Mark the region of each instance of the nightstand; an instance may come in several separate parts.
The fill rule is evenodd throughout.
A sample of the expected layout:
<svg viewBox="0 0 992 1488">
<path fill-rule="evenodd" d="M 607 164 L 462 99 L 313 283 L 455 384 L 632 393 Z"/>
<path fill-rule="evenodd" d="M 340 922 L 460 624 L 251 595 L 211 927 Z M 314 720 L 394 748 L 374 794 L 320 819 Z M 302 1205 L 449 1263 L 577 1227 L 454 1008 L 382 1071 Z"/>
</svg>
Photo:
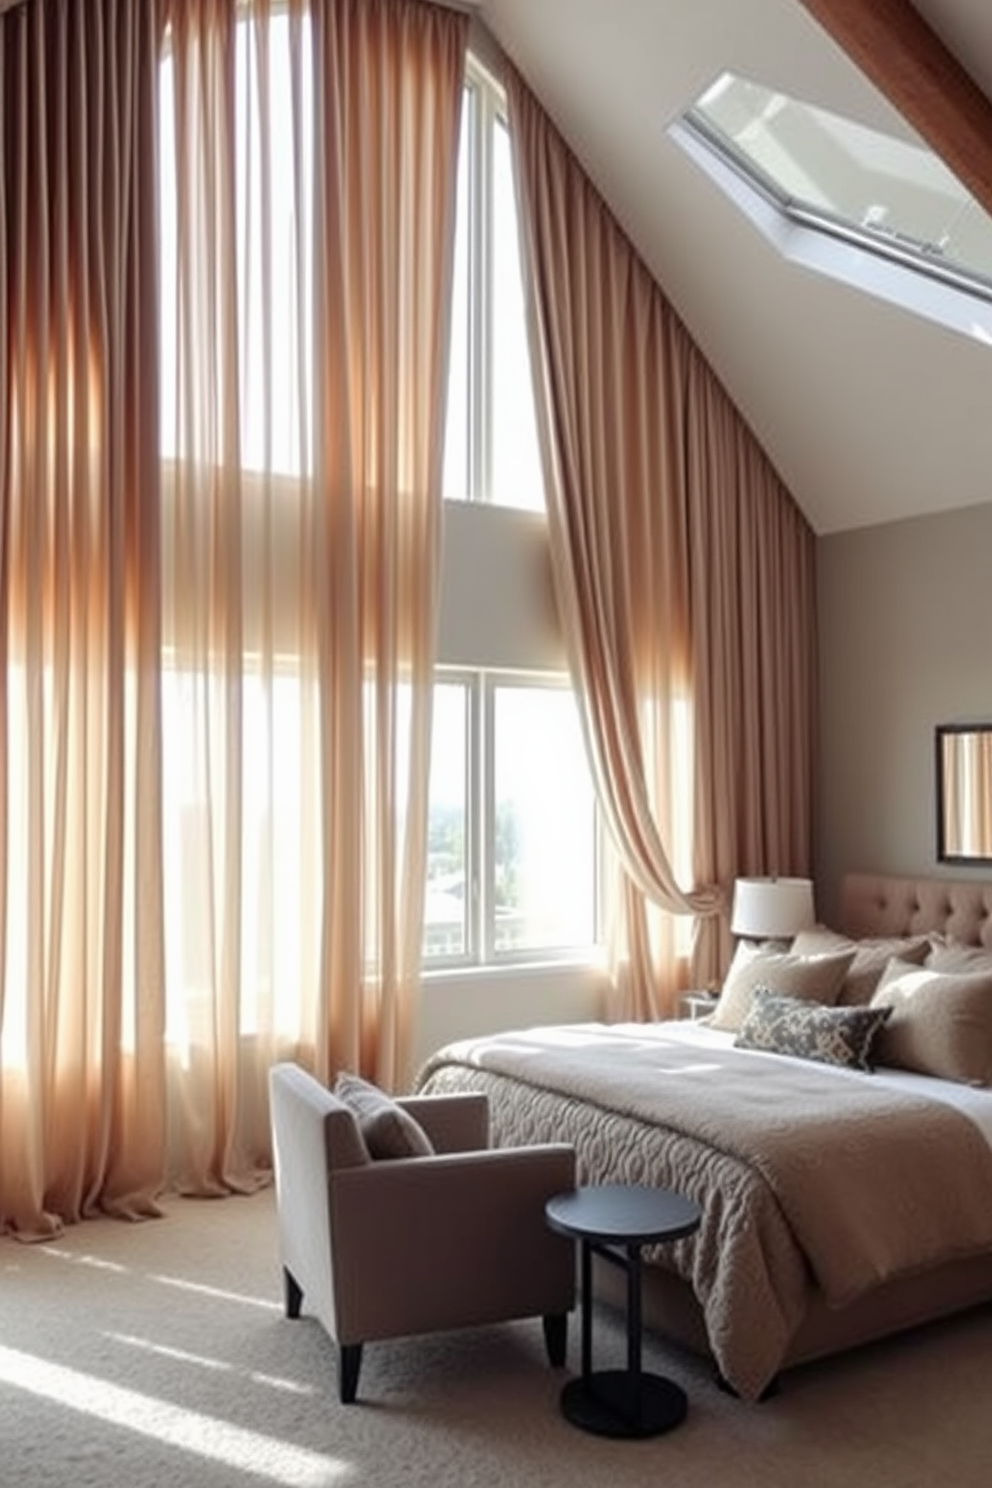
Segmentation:
<svg viewBox="0 0 992 1488">
<path fill-rule="evenodd" d="M 681 994 L 679 1001 L 679 1017 L 691 1020 L 697 1020 L 707 1016 L 715 1010 L 718 1000 L 718 994 L 700 990 L 691 990 Z"/>
</svg>

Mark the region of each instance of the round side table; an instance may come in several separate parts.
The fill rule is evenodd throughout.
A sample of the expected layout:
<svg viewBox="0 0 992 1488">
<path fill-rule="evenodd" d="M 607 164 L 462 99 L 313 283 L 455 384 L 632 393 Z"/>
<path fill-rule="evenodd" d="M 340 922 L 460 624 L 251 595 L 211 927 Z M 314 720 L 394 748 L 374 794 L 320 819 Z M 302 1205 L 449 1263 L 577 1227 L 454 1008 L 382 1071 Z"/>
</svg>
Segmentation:
<svg viewBox="0 0 992 1488">
<path fill-rule="evenodd" d="M 567 1420 L 586 1430 L 611 1437 L 642 1438 L 666 1432 L 684 1421 L 688 1404 L 686 1394 L 674 1381 L 642 1371 L 641 1249 L 645 1244 L 674 1241 L 694 1233 L 703 1217 L 699 1205 L 682 1194 L 670 1190 L 634 1185 L 591 1185 L 554 1196 L 545 1205 L 546 1221 L 556 1232 L 580 1241 L 581 1291 L 582 1373 L 563 1388 L 560 1409 Z M 625 1269 L 627 1278 L 627 1370 L 592 1370 L 592 1257 L 593 1253 Z"/>
</svg>

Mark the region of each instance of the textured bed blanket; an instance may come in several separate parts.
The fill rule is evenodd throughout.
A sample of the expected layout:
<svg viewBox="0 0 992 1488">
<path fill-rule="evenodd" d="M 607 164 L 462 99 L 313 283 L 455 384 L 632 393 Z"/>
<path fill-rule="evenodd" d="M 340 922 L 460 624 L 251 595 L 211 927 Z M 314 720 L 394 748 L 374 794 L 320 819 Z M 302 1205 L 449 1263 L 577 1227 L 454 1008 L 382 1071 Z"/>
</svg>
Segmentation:
<svg viewBox="0 0 992 1488">
<path fill-rule="evenodd" d="M 778 1370 L 803 1313 L 811 1280 L 831 1305 L 843 1305 L 889 1279 L 927 1269 L 953 1257 L 992 1250 L 992 1151 L 968 1118 L 936 1100 L 891 1089 L 863 1074 L 824 1069 L 816 1064 L 686 1041 L 661 1025 L 575 1025 L 458 1042 L 434 1054 L 418 1078 L 419 1090 L 485 1089 L 490 1098 L 494 1140 L 502 1144 L 557 1139 L 575 1143 L 582 1182 L 644 1182 L 679 1188 L 702 1204 L 705 1218 L 697 1236 L 647 1254 L 690 1281 L 703 1308 L 711 1349 L 725 1377 L 745 1397 L 756 1397 Z"/>
</svg>

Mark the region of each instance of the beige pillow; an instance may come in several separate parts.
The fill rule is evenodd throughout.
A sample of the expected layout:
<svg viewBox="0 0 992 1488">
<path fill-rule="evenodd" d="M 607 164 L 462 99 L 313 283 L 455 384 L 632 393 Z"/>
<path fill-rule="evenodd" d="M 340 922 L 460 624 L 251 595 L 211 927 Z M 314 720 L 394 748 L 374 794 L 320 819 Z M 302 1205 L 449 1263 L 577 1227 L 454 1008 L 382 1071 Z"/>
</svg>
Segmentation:
<svg viewBox="0 0 992 1488">
<path fill-rule="evenodd" d="M 343 1072 L 338 1075 L 333 1093 L 352 1110 L 370 1156 L 377 1160 L 431 1155 L 435 1151 L 425 1131 L 407 1111 L 374 1085 L 351 1073 Z"/>
<path fill-rule="evenodd" d="M 924 1073 L 952 1081 L 985 1086 L 992 1082 L 992 974 L 940 972 L 894 959 L 888 966 L 871 1001 L 871 1007 L 891 1006 L 892 1012 L 875 1045 L 876 1064 Z"/>
<path fill-rule="evenodd" d="M 724 981 L 717 1005 L 709 1020 L 711 1028 L 739 1032 L 750 1009 L 755 988 L 762 986 L 783 995 L 829 1005 L 835 1003 L 844 977 L 853 959 L 853 952 L 803 958 L 791 953 L 755 952 L 741 944 Z"/>
<path fill-rule="evenodd" d="M 980 973 L 992 976 L 992 951 L 982 946 L 974 946 L 952 941 L 934 941 L 929 955 L 925 963 L 927 967 L 936 971 L 955 973 Z"/>
<path fill-rule="evenodd" d="M 791 948 L 792 953 L 806 957 L 827 954 L 834 954 L 847 950 L 853 952 L 853 961 L 844 979 L 836 1001 L 839 1006 L 867 1006 L 890 959 L 894 956 L 917 965 L 923 964 L 932 947 L 928 936 L 895 937 L 869 937 L 853 939 L 820 925 L 799 931 Z"/>
</svg>

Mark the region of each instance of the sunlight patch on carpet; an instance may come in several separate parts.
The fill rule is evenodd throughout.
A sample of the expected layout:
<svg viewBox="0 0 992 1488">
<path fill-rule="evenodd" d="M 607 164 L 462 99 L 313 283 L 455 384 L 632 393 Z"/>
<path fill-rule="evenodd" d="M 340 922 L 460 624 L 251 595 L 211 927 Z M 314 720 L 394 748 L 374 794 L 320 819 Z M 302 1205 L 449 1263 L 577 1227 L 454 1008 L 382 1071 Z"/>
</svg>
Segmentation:
<svg viewBox="0 0 992 1488">
<path fill-rule="evenodd" d="M 0 1382 L 118 1427 L 127 1429 L 188 1453 L 287 1488 L 330 1488 L 354 1478 L 354 1467 L 337 1459 L 159 1400 L 23 1352 L 0 1346 Z"/>
<path fill-rule="evenodd" d="M 219 1288 L 204 1284 L 191 1282 L 182 1278 L 153 1273 L 148 1279 L 159 1284 L 225 1301 L 231 1301 L 273 1312 L 281 1312 L 282 1308 L 279 1303 L 270 1299 L 252 1296 Z"/>
<path fill-rule="evenodd" d="M 162 1357 L 193 1365 L 199 1368 L 220 1372 L 237 1373 L 254 1383 L 300 1395 L 316 1397 L 320 1392 L 314 1387 L 297 1381 L 253 1371 L 245 1371 L 238 1369 L 228 1361 L 191 1352 L 180 1348 L 155 1343 L 150 1340 L 113 1332 L 105 1332 L 103 1336 L 114 1342 Z"/>
</svg>

